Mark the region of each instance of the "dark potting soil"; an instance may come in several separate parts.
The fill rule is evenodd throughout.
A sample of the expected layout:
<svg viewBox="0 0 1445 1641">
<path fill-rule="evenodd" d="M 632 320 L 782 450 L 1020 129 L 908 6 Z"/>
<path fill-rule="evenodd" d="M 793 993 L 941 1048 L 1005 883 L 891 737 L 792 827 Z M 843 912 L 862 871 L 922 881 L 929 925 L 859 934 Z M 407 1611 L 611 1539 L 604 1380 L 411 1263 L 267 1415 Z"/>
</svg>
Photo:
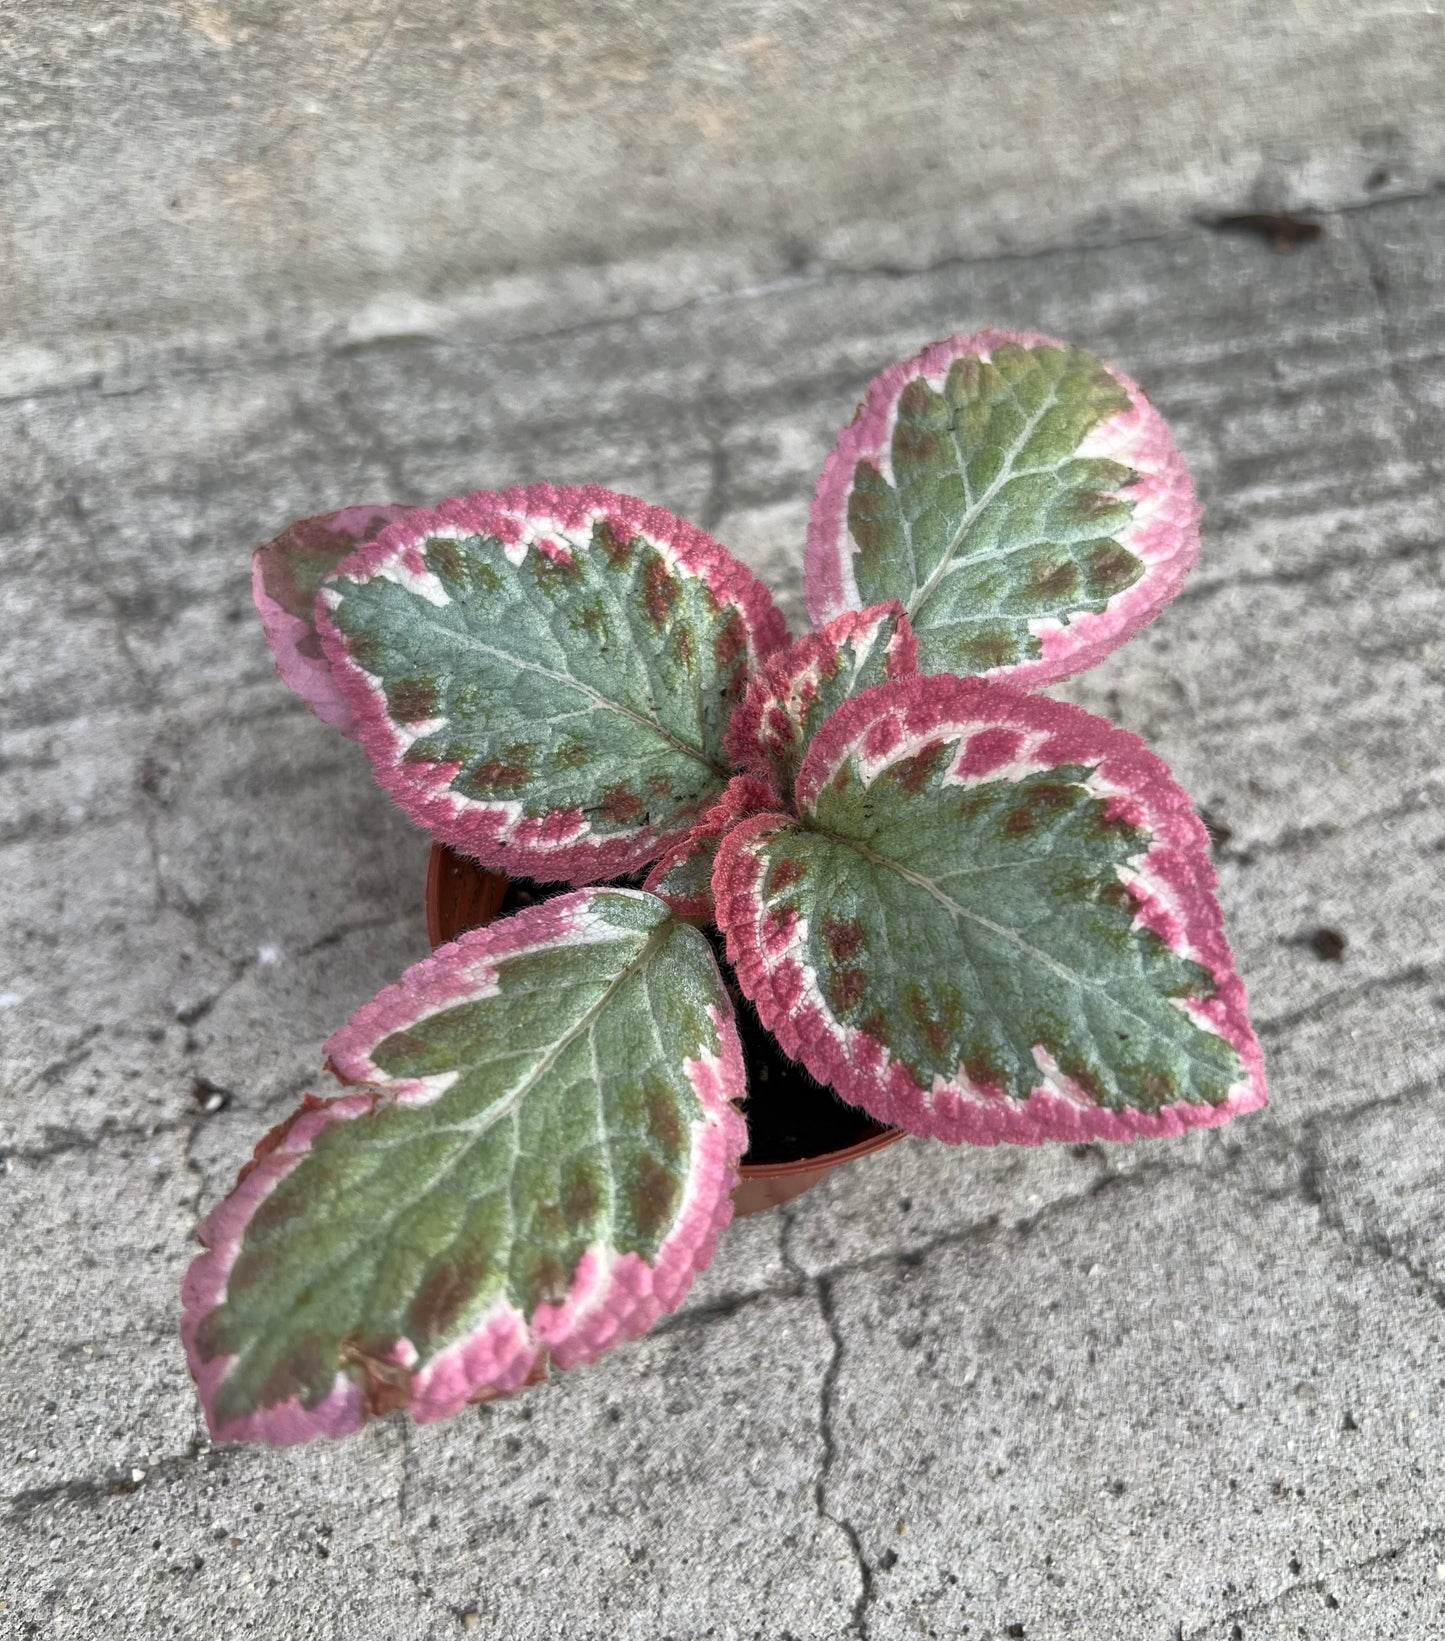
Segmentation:
<svg viewBox="0 0 1445 1641">
<path fill-rule="evenodd" d="M 703 931 L 711 943 L 733 1002 L 747 1073 L 748 1095 L 742 1106 L 750 1140 L 742 1162 L 747 1165 L 788 1163 L 846 1149 L 883 1132 L 883 1127 L 857 1108 L 848 1105 L 782 1052 L 739 987 L 720 932 L 710 927 Z M 539 885 L 514 881 L 508 885 L 500 916 L 566 891 L 565 886 Z"/>
</svg>

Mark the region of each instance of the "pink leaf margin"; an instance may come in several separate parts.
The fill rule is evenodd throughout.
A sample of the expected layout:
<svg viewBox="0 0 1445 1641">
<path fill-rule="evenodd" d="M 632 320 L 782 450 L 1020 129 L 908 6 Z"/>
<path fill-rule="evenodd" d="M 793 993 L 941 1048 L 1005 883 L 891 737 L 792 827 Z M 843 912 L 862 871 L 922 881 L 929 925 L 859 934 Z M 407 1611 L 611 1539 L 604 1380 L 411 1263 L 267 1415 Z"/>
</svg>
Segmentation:
<svg viewBox="0 0 1445 1641">
<path fill-rule="evenodd" d="M 396 1398 L 420 1424 L 452 1416 L 468 1404 L 521 1390 L 552 1363 L 564 1369 L 581 1366 L 644 1332 L 683 1301 L 697 1274 L 711 1262 L 719 1236 L 729 1222 L 748 1131 L 737 1106 L 746 1094 L 746 1073 L 733 1010 L 720 986 L 720 1004 L 708 1006 L 721 1050 L 684 1063 L 701 1108 L 677 1219 L 653 1261 L 595 1246 L 580 1261 L 565 1300 L 538 1308 L 530 1320 L 508 1300 L 498 1300 L 471 1330 L 420 1367 L 413 1342 L 399 1338 L 380 1368 Z M 226 1423 L 214 1409 L 233 1359 L 203 1356 L 197 1338 L 204 1320 L 225 1302 L 229 1276 L 240 1254 L 246 1229 L 266 1198 L 309 1153 L 318 1135 L 333 1122 L 362 1120 L 390 1101 L 419 1103 L 438 1095 L 417 1080 L 401 1080 L 324 1100 L 308 1095 L 299 1110 L 264 1138 L 232 1191 L 199 1228 L 205 1251 L 193 1261 L 183 1284 L 182 1339 L 212 1437 L 217 1442 L 259 1441 L 278 1447 L 353 1434 L 374 1412 L 366 1386 L 340 1366 L 332 1390 L 310 1409 L 295 1397 Z M 389 1034 L 492 985 L 499 962 L 540 946 L 600 936 L 602 920 L 588 910 L 599 894 L 653 900 L 638 890 L 592 889 L 554 898 L 442 947 L 367 1005 L 327 1045 L 330 1066 L 342 1078 L 377 1072 L 369 1053 Z"/>
<path fill-rule="evenodd" d="M 362 1386 L 340 1371 L 331 1391 L 317 1406 L 308 1408 L 297 1397 L 226 1422 L 215 1413 L 216 1403 L 234 1359 L 222 1356 L 206 1357 L 199 1346 L 199 1328 L 225 1301 L 230 1273 L 239 1258 L 246 1228 L 266 1199 L 308 1154 L 318 1135 L 332 1123 L 355 1120 L 373 1112 L 385 1099 L 379 1090 L 365 1089 L 332 1100 L 307 1095 L 301 1107 L 262 1139 L 230 1195 L 205 1219 L 197 1234 L 206 1251 L 193 1261 L 183 1282 L 181 1334 L 190 1373 L 197 1387 L 212 1439 L 225 1442 L 260 1441 L 279 1446 L 293 1445 L 321 1436 L 340 1437 L 360 1428 L 366 1416 Z"/>
<path fill-rule="evenodd" d="M 835 676 L 842 664 L 845 647 L 857 651 L 861 668 L 891 622 L 895 626 L 886 643 L 885 673 L 890 680 L 918 675 L 917 640 L 900 603 L 891 600 L 864 610 L 848 610 L 769 658 L 760 673 L 755 674 L 731 718 L 724 747 L 732 762 L 770 782 L 793 752 L 800 757 L 805 748 L 798 746 L 806 713 L 819 697 L 821 680 Z"/>
<path fill-rule="evenodd" d="M 313 620 L 301 617 L 272 595 L 266 583 L 267 566 L 283 566 L 295 542 L 316 544 L 333 537 L 338 561 L 409 510 L 395 505 L 361 505 L 295 522 L 277 537 L 254 551 L 252 563 L 252 595 L 280 677 L 326 724 L 352 739 L 357 734 L 351 707 L 334 682 L 329 663 L 320 652 Z"/>
<path fill-rule="evenodd" d="M 421 552 L 427 538 L 478 534 L 495 537 L 520 557 L 533 550 L 554 556 L 576 550 L 564 539 L 604 520 L 630 537 L 640 535 L 661 552 L 672 568 L 704 580 L 720 606 L 736 608 L 745 631 L 749 669 L 754 671 L 789 638 L 786 623 L 763 584 L 712 537 L 661 508 L 602 488 L 539 485 L 500 492 L 481 491 L 441 503 L 436 509 L 412 509 L 340 565 L 334 577 L 363 582 L 384 574 L 423 593 L 441 591 Z M 597 837 L 581 809 L 527 818 L 520 802 L 470 800 L 450 790 L 458 765 L 408 762 L 405 756 L 414 739 L 391 718 L 381 684 L 356 663 L 331 615 L 340 595 L 323 587 L 317 603 L 317 625 L 335 680 L 354 717 L 359 738 L 382 785 L 411 817 L 435 836 L 489 868 L 548 881 L 586 882 L 619 876 L 645 866 L 678 831 L 650 825 Z"/>
<path fill-rule="evenodd" d="M 503 965 L 527 954 L 561 945 L 581 945 L 620 937 L 622 931 L 591 909 L 599 895 L 636 897 L 637 891 L 590 889 L 556 896 L 465 933 L 407 969 L 399 981 L 381 991 L 324 1044 L 327 1067 L 343 1082 L 384 1086 L 397 1104 L 426 1104 L 439 1097 L 453 1078 L 398 1078 L 373 1061 L 370 1054 L 385 1039 L 450 1006 L 497 994 Z"/>
<path fill-rule="evenodd" d="M 1043 653 L 1035 660 L 993 670 L 982 676 L 1035 690 L 1087 671 L 1156 617 L 1177 594 L 1199 557 L 1201 509 L 1187 467 L 1168 426 L 1141 387 L 1121 370 L 1104 366 L 1130 396 L 1131 406 L 1091 431 L 1076 454 L 1113 460 L 1138 472 L 1139 480 L 1124 493 L 1135 505 L 1132 519 L 1120 538 L 1121 545 L 1145 564 L 1144 574 L 1098 613 L 1075 613 L 1066 624 L 1051 619 L 1032 624 Z M 901 395 L 908 382 L 921 377 L 940 390 L 954 361 L 970 354 L 986 361 L 1003 345 L 1062 348 L 1069 345 L 1039 333 L 990 329 L 932 344 L 911 359 L 895 364 L 873 381 L 852 423 L 843 430 L 819 477 L 810 518 L 805 565 L 805 597 L 810 616 L 816 627 L 861 604 L 854 577 L 847 513 L 856 465 L 861 459 L 881 463 L 885 472 Z"/>
<path fill-rule="evenodd" d="M 1077 707 L 995 683 L 945 675 L 881 686 L 844 705 L 814 742 L 796 786 L 799 809 L 806 817 L 829 782 L 850 758 L 868 783 L 887 766 L 943 742 L 958 747 L 951 778 L 961 784 L 1023 777 L 1032 771 L 1070 764 L 1097 766 L 1088 784 L 1115 816 L 1150 832 L 1153 840 L 1126 880 L 1139 923 L 1208 970 L 1218 990 L 1212 999 L 1189 1006 L 1193 1018 L 1237 1049 L 1246 1074 L 1218 1106 L 1179 1102 L 1156 1113 L 1106 1110 L 1041 1056 L 1039 1085 L 1021 1102 L 959 1074 L 952 1082 L 924 1090 L 882 1044 L 835 1018 L 797 949 L 797 919 L 769 913 L 762 903 L 763 852 L 770 837 L 798 823 L 781 812 L 746 819 L 722 841 L 712 884 L 718 917 L 740 985 L 786 1052 L 878 1120 L 951 1143 L 995 1144 L 1174 1137 L 1196 1127 L 1219 1126 L 1268 1103 L 1262 1052 L 1249 1022 L 1245 993 L 1224 933 L 1207 833 L 1165 764 L 1136 737 Z"/>
</svg>

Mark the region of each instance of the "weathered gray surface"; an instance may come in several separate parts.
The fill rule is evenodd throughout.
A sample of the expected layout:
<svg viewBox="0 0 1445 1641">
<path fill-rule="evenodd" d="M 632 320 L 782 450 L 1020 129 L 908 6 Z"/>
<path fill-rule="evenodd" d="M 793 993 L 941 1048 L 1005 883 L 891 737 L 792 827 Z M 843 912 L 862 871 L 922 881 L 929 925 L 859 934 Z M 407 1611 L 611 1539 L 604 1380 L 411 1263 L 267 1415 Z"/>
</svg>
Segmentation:
<svg viewBox="0 0 1445 1641">
<path fill-rule="evenodd" d="M 1177 229 L 1197 213 L 1348 204 L 1445 179 L 1445 15 L 1405 0 L 901 0 L 874 6 L 831 0 L 315 0 L 0 0 L 0 333 L 13 339 L 0 368 L 0 393 L 96 379 L 127 385 L 147 344 L 161 339 L 207 355 L 233 341 L 343 332 L 354 337 L 442 332 L 463 316 L 529 329 L 638 304 L 671 306 L 699 288 L 732 288 L 805 265 L 922 266 L 938 259 Z"/>
<path fill-rule="evenodd" d="M 0 1178 L 0 1413 L 8 1518 L 0 1537 L 0 1631 L 47 1636 L 530 1637 L 991 1638 L 1420 1638 L 1437 1632 L 1445 1596 L 1445 974 L 1443 774 L 1445 197 L 1332 215 L 1324 239 L 1293 257 L 1216 233 L 893 274 L 801 275 L 767 290 L 526 339 L 305 350 L 168 375 L 116 396 L 82 388 L 0 406 L 6 678 L 0 793 L 0 1046 L 6 1171 Z M 291 517 L 351 500 L 418 499 L 545 476 L 640 491 L 716 529 L 798 606 L 798 556 L 812 475 L 870 373 L 931 337 L 988 322 L 1036 325 L 1099 348 L 1146 382 L 1178 427 L 1208 503 L 1207 560 L 1173 611 L 1071 693 L 1151 738 L 1230 836 L 1219 859 L 1227 914 L 1271 1060 L 1275 1105 L 1226 1133 L 1135 1147 L 956 1153 L 911 1142 L 841 1175 L 787 1212 L 736 1226 L 680 1319 L 596 1369 L 438 1428 L 380 1424 L 352 1443 L 278 1454 L 205 1445 L 173 1328 L 195 1218 L 315 1072 L 321 1039 L 424 946 L 419 901 L 426 848 L 372 784 L 359 753 L 316 723 L 276 682 L 249 606 L 246 549 Z M 1322 925 L 1347 935 L 1344 961 L 1322 962 L 1304 940 Z"/>
</svg>

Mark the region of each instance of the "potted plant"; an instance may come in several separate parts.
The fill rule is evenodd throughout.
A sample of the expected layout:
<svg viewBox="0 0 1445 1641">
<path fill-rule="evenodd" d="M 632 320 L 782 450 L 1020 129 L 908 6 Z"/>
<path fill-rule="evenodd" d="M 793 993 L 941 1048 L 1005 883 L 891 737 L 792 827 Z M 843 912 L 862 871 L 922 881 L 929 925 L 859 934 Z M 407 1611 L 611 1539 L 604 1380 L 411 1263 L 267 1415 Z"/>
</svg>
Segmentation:
<svg viewBox="0 0 1445 1641">
<path fill-rule="evenodd" d="M 209 1217 L 185 1285 L 184 1341 L 214 1437 L 284 1443 L 348 1433 L 391 1408 L 430 1421 L 634 1338 L 681 1301 L 726 1224 L 747 1139 L 742 1022 L 874 1125 L 957 1143 L 1124 1140 L 1219 1124 L 1265 1103 L 1262 1060 L 1222 928 L 1205 830 L 1163 763 L 1126 731 L 1038 691 L 1094 664 L 1164 608 L 1197 558 L 1199 507 L 1165 423 L 1135 383 L 1083 351 L 1039 336 L 988 332 L 935 345 L 877 378 L 817 485 L 805 565 L 812 633 L 793 643 L 767 591 L 713 539 L 662 510 L 594 487 L 481 492 L 428 509 L 357 508 L 295 526 L 255 555 L 256 599 L 283 678 L 365 751 L 381 784 L 441 843 L 490 872 L 565 888 L 442 946 L 360 1010 L 327 1044 L 328 1067 L 347 1087 L 301 1107 L 261 1142 L 230 1196 Z M 798 1079 L 773 1078 L 749 1106 L 800 1098 Z"/>
</svg>

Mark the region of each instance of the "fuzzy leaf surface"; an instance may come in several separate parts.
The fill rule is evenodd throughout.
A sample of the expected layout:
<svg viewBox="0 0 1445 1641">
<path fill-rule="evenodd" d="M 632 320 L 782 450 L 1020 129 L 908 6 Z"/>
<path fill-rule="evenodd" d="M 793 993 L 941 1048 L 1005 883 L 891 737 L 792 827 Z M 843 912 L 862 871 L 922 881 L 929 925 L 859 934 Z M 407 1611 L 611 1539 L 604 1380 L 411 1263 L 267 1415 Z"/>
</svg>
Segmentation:
<svg viewBox="0 0 1445 1641">
<path fill-rule="evenodd" d="M 1083 350 L 1037 335 L 988 331 L 935 345 L 875 379 L 855 421 L 842 434 L 819 480 L 810 523 L 806 576 L 808 609 L 816 625 L 882 600 L 899 600 L 916 632 L 922 673 L 984 674 L 1032 689 L 1092 667 L 1168 604 L 1198 557 L 1198 505 L 1185 465 L 1167 426 L 1137 384 Z"/>
<path fill-rule="evenodd" d="M 785 623 L 760 583 L 710 538 L 662 510 L 603 490 L 538 487 L 501 494 L 484 492 L 407 515 L 340 568 L 318 599 L 318 622 L 331 666 L 357 717 L 363 743 L 382 782 L 414 820 L 491 868 L 543 879 L 595 880 L 640 868 L 692 825 L 727 784 L 724 732 L 750 672 L 786 639 Z"/>
<path fill-rule="evenodd" d="M 943 677 L 884 685 L 845 705 L 814 742 L 797 781 L 797 812 L 746 819 L 721 841 L 713 879 L 717 913 L 740 984 L 785 1051 L 879 1120 L 957 1143 L 1167 1135 L 1222 1122 L 1265 1103 L 1262 1061 L 1223 931 L 1206 835 L 1185 794 L 1138 739 L 1073 706 L 983 681 Z"/>
<path fill-rule="evenodd" d="M 767 782 L 754 775 L 736 775 L 720 797 L 692 829 L 670 847 L 653 866 L 645 879 L 644 887 L 664 900 L 678 916 L 714 925 L 716 918 L 711 883 L 718 848 L 722 837 L 746 815 L 775 811 L 779 802 L 777 791 Z"/>
<path fill-rule="evenodd" d="M 794 780 L 814 735 L 845 700 L 883 682 L 917 675 L 917 643 L 900 604 L 892 603 L 842 615 L 769 658 L 761 674 L 752 679 L 730 725 L 725 746 L 735 762 L 773 784 L 784 797 L 791 797 Z"/>
<path fill-rule="evenodd" d="M 358 1089 L 332 1101 L 311 1100 L 258 1148 L 257 1158 L 200 1233 L 208 1251 L 193 1264 L 185 1285 L 184 1341 L 215 1438 L 286 1443 L 353 1432 L 371 1415 L 406 1405 L 421 1422 L 453 1414 L 467 1402 L 518 1388 L 548 1360 L 572 1367 L 637 1334 L 680 1302 L 727 1221 L 746 1128 L 731 1102 L 745 1092 L 741 1053 L 725 985 L 704 936 L 640 891 L 595 888 L 557 897 L 445 946 L 360 1011 L 328 1045 L 332 1069 Z"/>
<path fill-rule="evenodd" d="M 355 726 L 350 706 L 334 682 L 314 624 L 314 605 L 321 582 L 344 559 L 408 510 L 401 506 L 360 506 L 295 522 L 273 540 L 254 550 L 252 570 L 253 597 L 280 676 L 324 722 L 355 739 Z"/>
</svg>

